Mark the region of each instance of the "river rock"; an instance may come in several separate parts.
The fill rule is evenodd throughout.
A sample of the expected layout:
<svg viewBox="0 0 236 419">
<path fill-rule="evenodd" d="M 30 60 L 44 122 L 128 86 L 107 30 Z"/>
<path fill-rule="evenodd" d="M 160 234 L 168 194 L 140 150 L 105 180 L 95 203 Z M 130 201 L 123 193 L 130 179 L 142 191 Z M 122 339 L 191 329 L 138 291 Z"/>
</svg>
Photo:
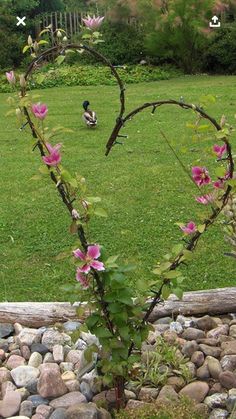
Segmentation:
<svg viewBox="0 0 236 419">
<path fill-rule="evenodd" d="M 236 368 L 236 355 L 226 355 L 222 357 L 220 362 L 223 370 L 224 371 L 228 370 L 229 371 L 234 371 Z"/>
<path fill-rule="evenodd" d="M 209 390 L 209 387 L 207 383 L 200 381 L 196 381 L 186 385 L 179 393 L 179 395 L 181 395 L 189 397 L 199 403 L 201 403 L 205 398 Z"/>
<path fill-rule="evenodd" d="M 222 352 L 223 350 L 222 354 L 222 357 L 226 355 L 236 355 L 236 340 L 232 341 L 224 342 L 221 344 Z"/>
<path fill-rule="evenodd" d="M 207 315 L 197 319 L 196 320 L 196 324 L 198 328 L 204 331 L 208 331 L 217 327 L 217 323 L 215 322 L 213 318 L 208 315 Z"/>
<path fill-rule="evenodd" d="M 15 384 L 19 387 L 26 387 L 32 382 L 39 376 L 39 370 L 36 368 L 29 366 L 19 366 L 11 371 L 11 375 Z"/>
<path fill-rule="evenodd" d="M 36 409 L 36 414 L 40 415 L 44 419 L 48 419 L 52 412 L 53 412 L 53 408 L 51 406 L 45 405 L 39 405 Z"/>
<path fill-rule="evenodd" d="M 9 336 L 10 335 L 14 332 L 14 328 L 12 324 L 8 323 L 0 323 L 0 338 L 4 338 Z"/>
<path fill-rule="evenodd" d="M 36 343 L 40 342 L 41 336 L 41 332 L 37 329 L 28 328 L 24 328 L 20 331 L 19 335 L 16 336 L 16 342 L 21 346 L 25 345 L 30 346 L 34 343 Z"/>
<path fill-rule="evenodd" d="M 232 412 L 236 407 L 236 395 L 229 395 L 228 399 L 226 401 L 226 407 L 229 412 Z"/>
<path fill-rule="evenodd" d="M 30 357 L 29 362 L 28 360 L 28 365 L 33 367 L 38 368 L 42 363 L 43 359 L 41 354 L 37 352 L 33 352 Z"/>
<path fill-rule="evenodd" d="M 175 401 L 178 400 L 178 395 L 172 386 L 168 385 L 166 385 L 162 387 L 157 398 L 157 400 L 162 402 L 167 403 L 171 401 Z"/>
<path fill-rule="evenodd" d="M 53 347 L 53 357 L 55 361 L 55 362 L 60 363 L 64 361 L 64 350 L 62 345 L 58 344 Z"/>
<path fill-rule="evenodd" d="M 30 418 L 31 418 L 31 417 L 33 413 L 33 404 L 32 402 L 28 400 L 25 400 L 21 403 L 20 410 L 19 414 L 22 416 L 26 416 Z"/>
<path fill-rule="evenodd" d="M 219 358 L 221 353 L 221 348 L 218 347 L 214 347 L 203 344 L 201 344 L 200 343 L 199 348 L 206 356 L 211 356 L 217 358 Z"/>
<path fill-rule="evenodd" d="M 236 338 L 236 325 L 232 325 L 231 327 L 230 325 L 229 334 L 230 336 L 234 338 Z"/>
<path fill-rule="evenodd" d="M 49 400 L 46 399 L 37 394 L 35 395 L 33 395 L 29 396 L 27 400 L 31 402 L 33 406 L 33 408 L 37 408 L 40 405 L 47 405 L 49 404 Z"/>
<path fill-rule="evenodd" d="M 212 395 L 205 398 L 204 402 L 208 407 L 212 409 L 215 408 L 224 408 L 226 405 L 226 401 L 228 397 L 227 393 L 216 393 Z"/>
<path fill-rule="evenodd" d="M 236 374 L 230 371 L 223 371 L 219 376 L 219 381 L 222 386 L 227 389 L 229 389 L 236 388 Z"/>
<path fill-rule="evenodd" d="M 207 333 L 207 338 L 219 338 L 220 335 L 228 335 L 229 330 L 229 326 L 225 324 L 217 327 L 213 329 L 208 332 Z"/>
<path fill-rule="evenodd" d="M 140 390 L 139 394 L 138 396 L 139 400 L 149 402 L 155 400 L 157 398 L 159 391 L 160 390 L 156 388 L 146 387 L 142 387 Z"/>
<path fill-rule="evenodd" d="M 4 418 L 8 418 L 13 415 L 17 413 L 19 410 L 21 402 L 21 397 L 19 393 L 15 391 L 8 391 L 2 401 L 0 401 L 0 416 L 2 416 Z"/>
<path fill-rule="evenodd" d="M 210 378 L 210 373 L 209 371 L 207 362 L 205 361 L 203 365 L 197 369 L 197 370 L 196 374 L 198 379 L 201 380 L 206 380 Z"/>
<path fill-rule="evenodd" d="M 220 363 L 219 360 L 211 356 L 207 356 L 206 359 L 206 360 L 211 377 L 215 379 L 218 379 L 219 375 L 222 371 L 222 368 Z"/>
<path fill-rule="evenodd" d="M 204 353 L 200 351 L 195 351 L 197 352 L 194 352 L 191 358 L 191 362 L 193 362 L 198 368 L 202 366 L 204 362 L 205 358 Z"/>
<path fill-rule="evenodd" d="M 229 415 L 228 411 L 223 409 L 218 408 L 213 410 L 212 411 L 208 419 L 223 419 L 228 417 Z"/>
<path fill-rule="evenodd" d="M 64 395 L 58 398 L 56 398 L 50 402 L 50 406 L 54 408 L 54 409 L 59 408 L 69 408 L 69 407 L 79 403 L 87 403 L 86 397 L 80 392 L 78 391 L 76 392 L 71 392 Z"/>
<path fill-rule="evenodd" d="M 193 341 L 187 341 L 183 346 L 181 351 L 183 355 L 184 355 L 190 358 L 193 354 L 193 353 L 197 351 L 199 347 L 195 340 L 191 340 Z"/>
<path fill-rule="evenodd" d="M 182 337 L 184 338 L 184 339 L 192 341 L 192 340 L 196 340 L 200 338 L 204 338 L 205 337 L 205 333 L 201 330 L 194 328 L 190 327 L 183 331 Z"/>
<path fill-rule="evenodd" d="M 41 364 L 40 369 L 41 373 L 39 378 L 37 388 L 38 392 L 42 397 L 47 398 L 51 398 L 55 397 L 56 398 L 63 395 L 67 392 L 67 388 L 64 383 L 61 377 L 60 370 L 59 366 L 56 364 L 46 363 L 48 364 Z"/>
<path fill-rule="evenodd" d="M 63 345 L 64 344 L 64 340 L 63 335 L 58 331 L 53 329 L 49 329 L 45 331 L 42 337 L 42 344 L 46 346 L 48 349 L 52 350 L 54 345 L 59 344 L 59 345 Z"/>
<path fill-rule="evenodd" d="M 31 353 L 36 352 L 40 353 L 43 357 L 48 351 L 48 348 L 44 345 L 41 343 L 33 343 L 30 348 L 31 352 Z"/>
<path fill-rule="evenodd" d="M 66 419 L 97 419 L 99 418 L 98 414 L 99 412 L 97 407 L 96 404 L 89 402 L 91 403 L 85 404 L 77 404 L 73 406 L 69 407 L 69 408 L 66 412 Z"/>
<path fill-rule="evenodd" d="M 11 355 L 8 359 L 6 365 L 9 370 L 11 370 L 18 367 L 18 366 L 25 365 L 26 363 L 25 359 L 21 356 L 17 355 Z"/>
<path fill-rule="evenodd" d="M 59 408 L 55 410 L 54 411 L 50 417 L 49 419 L 66 419 L 66 409 L 60 408 Z"/>
</svg>

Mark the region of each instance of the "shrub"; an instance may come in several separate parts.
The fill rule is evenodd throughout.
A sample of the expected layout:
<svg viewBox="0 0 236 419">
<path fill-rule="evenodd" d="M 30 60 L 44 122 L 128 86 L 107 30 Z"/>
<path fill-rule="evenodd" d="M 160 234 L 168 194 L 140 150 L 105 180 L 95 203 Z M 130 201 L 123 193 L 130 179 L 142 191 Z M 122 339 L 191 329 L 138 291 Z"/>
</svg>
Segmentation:
<svg viewBox="0 0 236 419">
<path fill-rule="evenodd" d="M 236 23 L 232 23 L 227 25 L 216 31 L 214 37 L 211 41 L 209 48 L 207 50 L 204 61 L 206 64 L 206 70 L 213 72 L 221 73 L 236 74 Z"/>
<path fill-rule="evenodd" d="M 93 85 L 115 85 L 116 82 L 109 68 L 101 66 L 88 65 L 80 66 L 72 66 L 64 65 L 59 67 L 48 65 L 40 72 L 36 73 L 30 84 L 31 89 L 38 88 L 46 88 L 62 86 Z M 174 70 L 151 66 L 140 66 L 142 65 L 133 66 L 129 65 L 124 68 L 119 70 L 123 80 L 127 83 L 133 83 L 165 80 L 177 75 L 177 72 Z M 12 90 L 6 80 L 5 75 L 0 77 L 0 92 L 8 92 Z"/>
</svg>

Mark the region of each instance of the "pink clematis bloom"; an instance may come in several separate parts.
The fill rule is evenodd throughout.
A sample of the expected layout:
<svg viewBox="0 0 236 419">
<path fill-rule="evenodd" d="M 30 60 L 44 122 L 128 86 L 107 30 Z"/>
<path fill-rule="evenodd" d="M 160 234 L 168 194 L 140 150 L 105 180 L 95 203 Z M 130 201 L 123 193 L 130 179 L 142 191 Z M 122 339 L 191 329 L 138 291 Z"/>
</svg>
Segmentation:
<svg viewBox="0 0 236 419">
<path fill-rule="evenodd" d="M 195 166 L 193 167 L 192 168 L 192 173 L 194 182 L 199 186 L 201 186 L 205 184 L 209 184 L 211 181 L 210 177 L 209 176 L 207 169 L 204 167 Z"/>
<path fill-rule="evenodd" d="M 219 179 L 219 180 L 213 183 L 214 188 L 219 189 L 223 189 L 224 187 L 224 181 L 221 179 Z"/>
<path fill-rule="evenodd" d="M 61 148 L 62 144 L 57 144 L 53 147 L 51 144 L 47 143 L 46 144 L 47 148 L 49 152 L 49 155 L 47 156 L 43 156 L 42 158 L 45 164 L 46 164 L 49 166 L 56 166 L 60 163 L 61 159 L 61 154 L 60 156 L 59 149 Z"/>
<path fill-rule="evenodd" d="M 191 221 L 185 226 L 180 227 L 183 232 L 188 235 L 195 233 L 197 231 L 196 224 L 192 221 Z"/>
<path fill-rule="evenodd" d="M 205 195 L 198 197 L 195 198 L 196 201 L 204 205 L 207 205 L 213 202 L 214 200 L 214 198 L 212 194 L 205 194 Z"/>
<path fill-rule="evenodd" d="M 99 259 L 100 255 L 100 246 L 98 245 L 91 245 L 93 246 L 88 246 L 87 253 L 83 253 L 80 249 L 76 249 L 73 253 L 75 257 L 80 259 L 85 262 L 84 265 L 78 270 L 82 273 L 86 273 L 87 274 L 91 269 L 92 268 L 98 271 L 104 271 L 105 269 L 104 264 L 101 262 L 94 259 Z"/>
<path fill-rule="evenodd" d="M 104 19 L 104 16 L 102 17 L 99 16 L 97 17 L 96 18 L 94 14 L 93 17 L 90 17 L 90 15 L 88 15 L 87 18 L 83 18 L 82 20 L 87 28 L 91 30 L 95 30 L 99 28 L 101 25 Z"/>
<path fill-rule="evenodd" d="M 13 85 L 15 84 L 16 80 L 14 73 L 14 71 L 9 71 L 11 72 L 6 72 L 6 77 L 9 83 Z"/>
<path fill-rule="evenodd" d="M 223 155 L 227 152 L 227 148 L 226 144 L 225 144 L 221 146 L 216 144 L 213 146 L 213 150 L 219 159 L 221 159 Z"/>
<path fill-rule="evenodd" d="M 37 103 L 32 105 L 32 110 L 36 118 L 41 119 L 39 120 L 44 120 L 47 115 L 48 112 L 48 108 L 46 104 Z"/>
<path fill-rule="evenodd" d="M 83 289 L 88 289 L 89 287 L 89 282 L 88 278 L 85 274 L 80 271 L 80 268 L 78 268 L 76 274 L 76 279 L 81 285 Z"/>
</svg>

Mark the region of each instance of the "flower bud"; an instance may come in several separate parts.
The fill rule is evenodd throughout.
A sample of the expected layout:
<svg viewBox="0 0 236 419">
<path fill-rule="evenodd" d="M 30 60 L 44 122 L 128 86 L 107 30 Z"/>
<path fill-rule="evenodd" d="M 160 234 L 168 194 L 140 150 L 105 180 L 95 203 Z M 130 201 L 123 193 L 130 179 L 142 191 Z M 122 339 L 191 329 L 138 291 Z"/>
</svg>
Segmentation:
<svg viewBox="0 0 236 419">
<path fill-rule="evenodd" d="M 25 88 L 26 86 L 26 82 L 25 78 L 23 74 L 22 73 L 19 77 L 20 84 L 21 88 Z"/>
<path fill-rule="evenodd" d="M 65 35 L 63 38 L 63 42 L 67 42 L 68 39 Z"/>
<path fill-rule="evenodd" d="M 58 38 L 62 38 L 62 32 L 59 30 L 57 30 L 56 34 Z"/>
<path fill-rule="evenodd" d="M 29 35 L 28 38 L 28 45 L 31 46 L 32 46 L 33 42 L 31 35 Z"/>
<path fill-rule="evenodd" d="M 33 44 L 34 51 L 37 52 L 39 50 L 39 46 L 36 40 Z"/>
<path fill-rule="evenodd" d="M 74 220 L 78 220 L 80 217 L 80 216 L 76 209 L 73 209 L 72 212 L 72 217 Z"/>
</svg>

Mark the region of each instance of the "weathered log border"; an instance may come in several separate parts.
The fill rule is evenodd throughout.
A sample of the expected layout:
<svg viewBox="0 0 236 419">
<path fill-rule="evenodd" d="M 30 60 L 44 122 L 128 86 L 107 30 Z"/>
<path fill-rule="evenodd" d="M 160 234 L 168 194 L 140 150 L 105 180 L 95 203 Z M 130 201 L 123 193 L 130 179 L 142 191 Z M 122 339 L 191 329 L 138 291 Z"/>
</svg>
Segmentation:
<svg viewBox="0 0 236 419">
<path fill-rule="evenodd" d="M 224 314 L 227 313 L 236 313 L 236 287 L 223 288 L 190 292 L 185 292 L 181 301 L 176 296 L 172 295 L 163 303 L 159 303 L 153 311 L 150 317 L 150 321 L 154 321 L 161 317 L 170 316 L 174 317 L 179 314 L 186 315 Z M 81 304 L 78 302 L 72 304 L 68 302 L 5 302 L 0 304 L 0 323 L 13 323 L 17 322 L 25 326 L 32 327 L 38 327 L 50 325 L 57 323 L 62 323 L 68 320 L 79 320 L 75 309 Z"/>
</svg>

